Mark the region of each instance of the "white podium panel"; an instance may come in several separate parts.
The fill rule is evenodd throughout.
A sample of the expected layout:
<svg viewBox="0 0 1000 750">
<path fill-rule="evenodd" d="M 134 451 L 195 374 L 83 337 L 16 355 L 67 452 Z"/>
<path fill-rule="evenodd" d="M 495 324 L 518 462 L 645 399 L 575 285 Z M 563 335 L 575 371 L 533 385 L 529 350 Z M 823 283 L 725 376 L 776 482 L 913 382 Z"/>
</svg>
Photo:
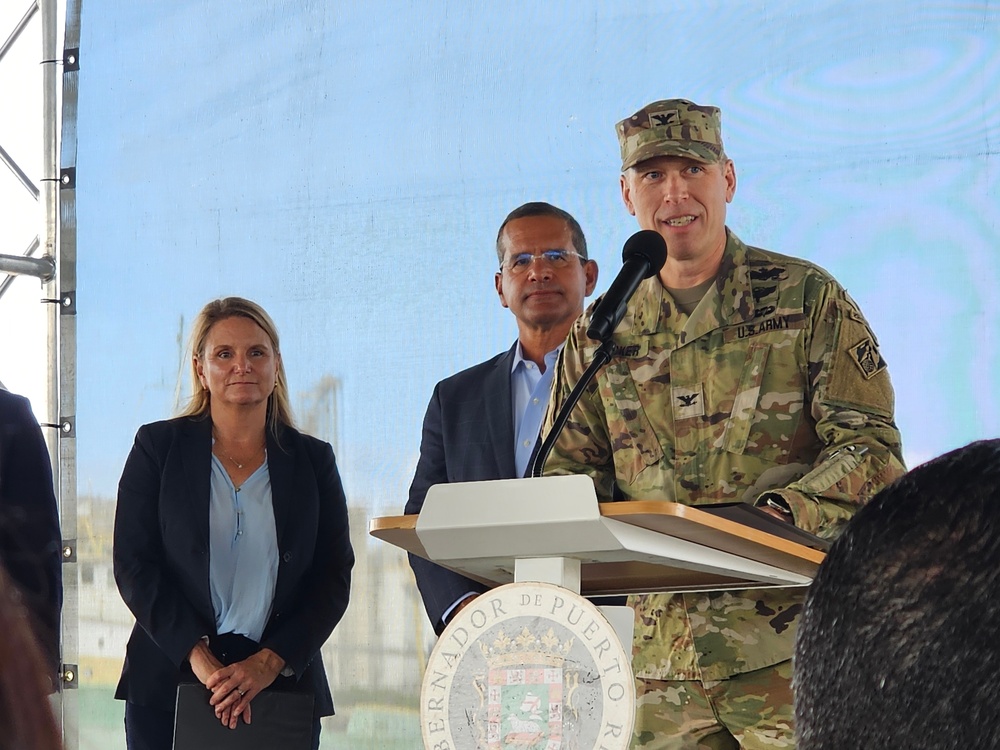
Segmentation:
<svg viewBox="0 0 1000 750">
<path fill-rule="evenodd" d="M 401 516 L 372 519 L 370 534 L 492 587 L 515 581 L 515 561 L 520 558 L 571 558 L 581 561 L 580 592 L 587 595 L 808 585 L 824 554 L 814 549 L 683 505 L 654 501 L 639 501 L 598 504 L 591 479 L 581 475 L 435 485 L 429 489 L 421 516 Z"/>
</svg>

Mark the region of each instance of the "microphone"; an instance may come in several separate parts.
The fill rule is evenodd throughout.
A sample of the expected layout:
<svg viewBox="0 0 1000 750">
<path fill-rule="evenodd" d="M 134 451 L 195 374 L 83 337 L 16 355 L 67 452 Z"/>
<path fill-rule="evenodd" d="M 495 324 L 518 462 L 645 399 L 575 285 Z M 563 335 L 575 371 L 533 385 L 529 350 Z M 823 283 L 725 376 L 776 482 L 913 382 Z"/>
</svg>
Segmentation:
<svg viewBox="0 0 1000 750">
<path fill-rule="evenodd" d="M 529 477 L 541 477 L 545 463 L 570 415 L 588 385 L 592 381 L 599 369 L 611 361 L 613 348 L 612 334 L 624 315 L 628 302 L 641 281 L 658 273 L 664 264 L 667 256 L 666 243 L 658 233 L 652 230 L 641 230 L 630 237 L 623 247 L 623 267 L 609 289 L 595 309 L 587 333 L 589 338 L 601 341 L 601 345 L 596 351 L 590 364 L 572 390 L 556 416 L 551 428 L 535 454 L 530 467 Z"/>
<path fill-rule="evenodd" d="M 628 302 L 642 281 L 657 274 L 664 264 L 667 256 L 666 243 L 658 232 L 651 230 L 641 230 L 631 236 L 626 242 L 623 249 L 623 267 L 604 296 L 594 309 L 587 335 L 591 339 L 603 342 L 609 340 L 613 332 L 624 316 Z"/>
</svg>

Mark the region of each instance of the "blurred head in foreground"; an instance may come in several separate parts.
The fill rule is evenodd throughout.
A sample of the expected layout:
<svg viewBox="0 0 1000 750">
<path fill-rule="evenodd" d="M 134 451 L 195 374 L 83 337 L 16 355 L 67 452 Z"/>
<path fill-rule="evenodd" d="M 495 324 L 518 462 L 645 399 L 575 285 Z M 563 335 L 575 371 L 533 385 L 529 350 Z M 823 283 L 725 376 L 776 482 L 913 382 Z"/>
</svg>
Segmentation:
<svg viewBox="0 0 1000 750">
<path fill-rule="evenodd" d="M 5 572 L 0 567 L 0 750 L 58 750 L 62 747 L 59 733 L 48 698 L 49 689 L 48 666 L 29 622 L 27 611 L 21 601 L 21 594 L 10 582 Z"/>
<path fill-rule="evenodd" d="M 919 466 L 881 492 L 855 516 L 832 548 L 809 591 L 795 649 L 794 688 L 799 750 L 848 750 L 852 748 L 904 747 L 913 750 L 1000 746 L 1000 439 L 976 442 Z"/>
</svg>

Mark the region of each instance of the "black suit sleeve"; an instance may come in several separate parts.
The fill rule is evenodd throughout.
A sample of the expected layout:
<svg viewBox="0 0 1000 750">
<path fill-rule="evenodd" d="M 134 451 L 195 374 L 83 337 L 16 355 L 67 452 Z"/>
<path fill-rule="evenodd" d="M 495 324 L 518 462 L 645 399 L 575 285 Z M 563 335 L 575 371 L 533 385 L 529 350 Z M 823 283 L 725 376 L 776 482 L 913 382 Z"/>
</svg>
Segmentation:
<svg viewBox="0 0 1000 750">
<path fill-rule="evenodd" d="M 177 454 L 167 445 L 155 445 L 153 433 L 148 424 L 139 430 L 123 471 L 119 486 L 113 537 L 113 563 L 115 578 L 122 597 L 141 627 L 177 668 L 181 666 L 200 637 L 215 633 L 215 623 L 200 612 L 183 592 L 188 590 L 178 578 L 178 572 L 187 568 L 190 561 L 176 559 L 184 555 L 183 545 L 166 547 L 163 532 L 190 539 L 193 530 L 172 527 L 178 514 L 171 514 L 169 521 L 162 518 L 159 509 L 162 493 L 178 503 L 182 498 L 161 492 L 161 483 L 169 473 L 162 464 Z M 173 434 L 160 431 L 157 436 L 169 441 Z M 187 548 L 187 556 L 198 554 L 193 548 Z"/>
<path fill-rule="evenodd" d="M 435 389 L 429 404 L 423 423 L 420 454 L 405 509 L 405 514 L 418 514 L 422 508 L 427 491 L 432 485 L 452 481 L 448 471 L 447 454 L 443 438 L 440 384 Z M 486 590 L 485 586 L 415 555 L 409 555 L 409 561 L 427 613 L 436 633 L 440 634 L 444 628 L 443 615 L 452 605 L 469 592 L 481 593 Z"/>
<path fill-rule="evenodd" d="M 330 444 L 315 441 L 308 452 L 310 466 L 300 466 L 299 482 L 306 481 L 311 470 L 318 492 L 318 519 L 315 525 L 295 524 L 302 538 L 292 545 L 298 552 L 283 556 L 280 565 L 296 567 L 302 565 L 300 581 L 286 603 L 276 600 L 270 622 L 260 646 L 269 648 L 282 657 L 299 678 L 321 648 L 343 616 L 348 605 L 352 568 L 355 560 L 350 539 L 346 498 Z M 279 575 L 297 576 L 298 570 L 279 570 Z M 310 551 L 302 561 L 295 558 L 306 550 Z"/>
<path fill-rule="evenodd" d="M 60 617 L 62 598 L 61 557 L 61 533 L 48 451 L 40 428 L 32 413 L 27 399 L 4 392 L 0 401 L 0 557 L 10 577 L 20 589 L 33 621 L 33 627 L 54 673 L 58 672 Z"/>
</svg>

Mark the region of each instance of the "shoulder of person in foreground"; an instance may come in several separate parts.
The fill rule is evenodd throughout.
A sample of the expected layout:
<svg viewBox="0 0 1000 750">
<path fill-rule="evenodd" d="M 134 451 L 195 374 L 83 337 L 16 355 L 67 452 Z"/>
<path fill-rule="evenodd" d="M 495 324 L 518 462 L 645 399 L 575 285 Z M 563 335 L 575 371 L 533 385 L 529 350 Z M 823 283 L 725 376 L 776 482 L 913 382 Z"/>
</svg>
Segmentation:
<svg viewBox="0 0 1000 750">
<path fill-rule="evenodd" d="M 39 644 L 30 628 L 19 597 L 0 568 L 0 645 L 0 746 L 30 750 L 59 750 L 61 746 L 58 728 L 48 700 L 48 670 Z"/>
<path fill-rule="evenodd" d="M 49 675 L 56 679 L 59 669 L 60 614 L 62 602 L 62 543 L 59 513 L 53 482 L 53 474 L 45 438 L 26 398 L 0 390 L 0 557 L 12 582 L 17 585 L 29 610 L 36 633 L 50 663 Z"/>
</svg>

